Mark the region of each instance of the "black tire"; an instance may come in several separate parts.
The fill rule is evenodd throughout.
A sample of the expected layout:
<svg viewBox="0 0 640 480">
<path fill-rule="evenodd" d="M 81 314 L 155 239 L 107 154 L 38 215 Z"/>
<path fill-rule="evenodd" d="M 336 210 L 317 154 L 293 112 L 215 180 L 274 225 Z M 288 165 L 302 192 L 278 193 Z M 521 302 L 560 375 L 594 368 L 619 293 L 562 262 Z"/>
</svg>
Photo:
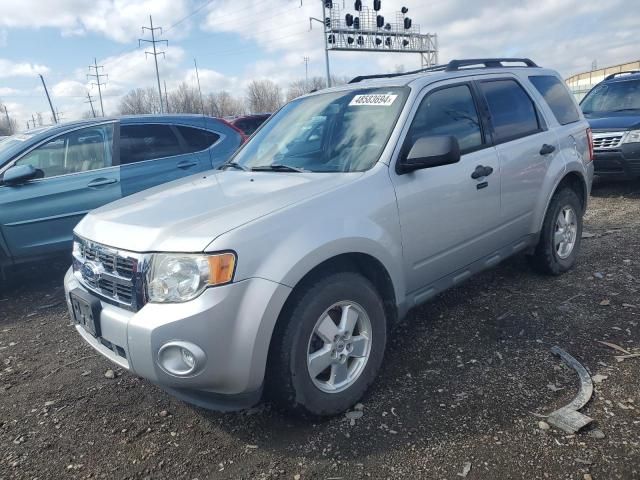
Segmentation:
<svg viewBox="0 0 640 480">
<path fill-rule="evenodd" d="M 266 389 L 269 398 L 280 409 L 302 415 L 327 416 L 338 414 L 348 409 L 360 399 L 374 380 L 381 365 L 386 344 L 387 325 L 383 303 L 377 290 L 366 278 L 359 274 L 351 272 L 336 272 L 319 277 L 302 286 L 297 290 L 280 317 L 272 339 L 266 383 Z M 361 306 L 370 322 L 371 332 L 369 356 L 355 382 L 340 392 L 327 393 L 314 384 L 307 366 L 307 358 L 312 336 L 317 323 L 325 311 L 335 304 L 344 301 L 354 302 Z"/>
<path fill-rule="evenodd" d="M 569 188 L 563 188 L 555 193 L 551 201 L 546 214 L 538 243 L 533 254 L 529 258 L 530 264 L 537 272 L 550 275 L 559 275 L 569 270 L 575 265 L 581 244 L 583 224 L 583 206 L 575 191 Z M 556 221 L 560 213 L 566 207 L 572 208 L 576 215 L 577 230 L 574 247 L 566 258 L 560 257 L 554 244 L 554 235 L 556 231 Z"/>
</svg>

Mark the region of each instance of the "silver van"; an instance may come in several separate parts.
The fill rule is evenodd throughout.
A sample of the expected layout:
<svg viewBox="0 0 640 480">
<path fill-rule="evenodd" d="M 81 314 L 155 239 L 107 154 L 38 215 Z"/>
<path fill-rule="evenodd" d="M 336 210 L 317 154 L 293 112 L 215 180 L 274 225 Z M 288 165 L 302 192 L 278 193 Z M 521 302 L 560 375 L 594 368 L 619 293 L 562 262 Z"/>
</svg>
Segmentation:
<svg viewBox="0 0 640 480">
<path fill-rule="evenodd" d="M 265 396 L 283 409 L 316 415 L 335 415 L 357 402 L 374 380 L 383 360 L 389 330 L 414 306 L 519 252 L 527 254 L 535 270 L 557 276 L 574 266 L 580 247 L 583 217 L 593 178 L 593 154 L 589 126 L 559 75 L 526 59 L 473 59 L 414 72 L 357 77 L 350 84 L 321 91 L 290 102 L 272 116 L 232 158 L 220 168 L 147 190 L 90 212 L 76 227 L 72 266 L 64 280 L 70 313 L 82 338 L 111 361 L 195 405 L 224 410 L 249 407 Z"/>
</svg>

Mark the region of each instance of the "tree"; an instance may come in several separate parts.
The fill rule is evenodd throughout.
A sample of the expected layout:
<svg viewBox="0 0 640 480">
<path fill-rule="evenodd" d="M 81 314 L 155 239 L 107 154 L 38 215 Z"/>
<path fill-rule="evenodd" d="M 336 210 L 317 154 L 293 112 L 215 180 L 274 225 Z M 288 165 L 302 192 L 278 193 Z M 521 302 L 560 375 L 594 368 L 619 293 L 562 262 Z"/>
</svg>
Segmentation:
<svg viewBox="0 0 640 480">
<path fill-rule="evenodd" d="M 157 90 L 151 87 L 145 88 L 138 88 L 131 90 L 123 96 L 120 102 L 119 109 L 120 114 L 125 115 L 150 114 L 160 112 L 160 104 Z"/>
<path fill-rule="evenodd" d="M 200 100 L 199 92 L 197 88 L 186 83 L 187 82 L 183 82 L 178 85 L 177 89 L 169 92 L 169 110 L 173 113 L 202 113 L 202 108 Z"/>
<path fill-rule="evenodd" d="M 308 82 L 304 79 L 296 80 L 290 83 L 287 90 L 286 99 L 288 101 L 292 100 L 298 97 L 314 91 L 319 90 L 326 88 L 326 82 L 325 78 L 321 77 L 311 77 Z"/>
<path fill-rule="evenodd" d="M 227 91 L 220 91 L 220 92 L 208 94 L 204 101 L 205 105 L 205 114 L 217 117 L 235 116 L 244 114 L 246 110 L 242 99 L 234 97 Z"/>
<path fill-rule="evenodd" d="M 15 120 L 9 116 L 5 106 L 0 100 L 0 136 L 7 136 L 12 135 L 17 132 L 17 124 Z"/>
<path fill-rule="evenodd" d="M 267 79 L 263 80 L 254 80 L 248 84 L 246 99 L 250 113 L 268 113 L 273 112 L 279 108 L 283 103 L 281 90 L 279 86 L 270 80 Z"/>
</svg>

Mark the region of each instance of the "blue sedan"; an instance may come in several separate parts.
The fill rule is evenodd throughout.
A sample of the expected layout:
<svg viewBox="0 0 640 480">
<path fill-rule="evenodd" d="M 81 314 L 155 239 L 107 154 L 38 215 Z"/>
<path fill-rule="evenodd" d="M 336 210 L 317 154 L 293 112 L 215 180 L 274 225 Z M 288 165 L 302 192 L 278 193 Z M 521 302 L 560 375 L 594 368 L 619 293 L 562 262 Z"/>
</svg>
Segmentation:
<svg viewBox="0 0 640 480">
<path fill-rule="evenodd" d="M 243 142 L 244 136 L 239 130 L 223 120 L 195 115 L 144 115 L 127 117 L 92 119 L 32 130 L 0 140 L 0 275 L 6 266 L 44 258 L 71 251 L 73 228 L 88 211 L 123 197 L 157 185 L 214 168 L 228 159 Z"/>
</svg>

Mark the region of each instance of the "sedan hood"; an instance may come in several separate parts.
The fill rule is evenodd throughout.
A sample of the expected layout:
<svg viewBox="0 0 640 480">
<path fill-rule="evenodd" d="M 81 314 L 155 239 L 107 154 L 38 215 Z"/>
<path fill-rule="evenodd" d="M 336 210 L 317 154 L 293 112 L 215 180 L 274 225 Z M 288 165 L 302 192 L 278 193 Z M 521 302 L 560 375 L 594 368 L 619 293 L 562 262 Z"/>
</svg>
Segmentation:
<svg viewBox="0 0 640 480">
<path fill-rule="evenodd" d="M 592 130 L 623 130 L 640 128 L 640 115 L 636 112 L 632 113 L 628 112 L 602 112 L 598 113 L 584 114 L 589 123 Z"/>
<path fill-rule="evenodd" d="M 354 180 L 360 173 L 320 173 L 244 172 L 228 170 L 208 173 L 189 177 L 135 194 L 90 212 L 76 227 L 75 233 L 90 240 L 116 248 L 138 252 L 164 251 L 169 252 L 201 252 L 217 237 L 244 224 Z"/>
</svg>

